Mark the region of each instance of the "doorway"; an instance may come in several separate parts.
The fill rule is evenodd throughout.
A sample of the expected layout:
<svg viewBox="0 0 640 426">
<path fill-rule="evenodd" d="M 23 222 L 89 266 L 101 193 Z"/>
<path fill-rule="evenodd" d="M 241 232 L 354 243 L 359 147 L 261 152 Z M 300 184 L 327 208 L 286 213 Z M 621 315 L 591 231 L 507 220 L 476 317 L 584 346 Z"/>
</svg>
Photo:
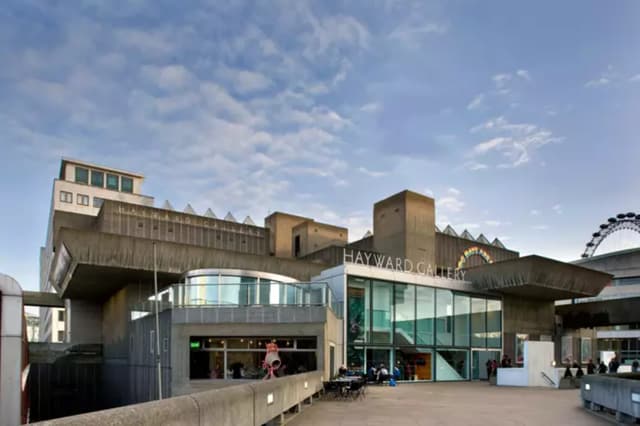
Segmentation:
<svg viewBox="0 0 640 426">
<path fill-rule="evenodd" d="M 500 361 L 500 351 L 482 350 L 472 350 L 472 380 L 488 380 L 487 362 L 495 360 L 499 363 Z"/>
</svg>

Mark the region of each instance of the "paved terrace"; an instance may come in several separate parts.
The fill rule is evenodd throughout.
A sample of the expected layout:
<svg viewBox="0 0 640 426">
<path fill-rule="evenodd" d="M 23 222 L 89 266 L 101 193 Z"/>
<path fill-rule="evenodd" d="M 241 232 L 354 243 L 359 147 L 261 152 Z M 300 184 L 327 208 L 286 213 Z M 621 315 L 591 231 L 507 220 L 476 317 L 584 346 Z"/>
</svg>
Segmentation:
<svg viewBox="0 0 640 426">
<path fill-rule="evenodd" d="M 606 425 L 611 423 L 584 410 L 580 407 L 579 390 L 564 390 L 537 388 L 519 388 L 490 386 L 485 382 L 445 383 L 401 384 L 396 388 L 388 387 L 369 386 L 366 399 L 353 402 L 349 401 L 320 401 L 305 409 L 288 424 L 298 426 L 313 426 L 382 425 L 389 426 L 412 425 L 560 425 Z"/>
</svg>

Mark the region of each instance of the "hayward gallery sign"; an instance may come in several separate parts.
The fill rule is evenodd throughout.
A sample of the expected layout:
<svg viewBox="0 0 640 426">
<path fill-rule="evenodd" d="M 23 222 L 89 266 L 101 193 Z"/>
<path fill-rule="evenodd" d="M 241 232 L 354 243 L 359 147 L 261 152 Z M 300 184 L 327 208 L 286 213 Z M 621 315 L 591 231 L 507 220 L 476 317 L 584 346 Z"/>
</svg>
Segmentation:
<svg viewBox="0 0 640 426">
<path fill-rule="evenodd" d="M 359 264 L 367 266 L 371 266 L 400 272 L 415 273 L 429 277 L 444 279 L 463 281 L 466 271 L 456 268 L 447 267 L 447 268 L 442 267 L 439 272 L 437 266 L 434 270 L 431 265 L 423 261 L 415 263 L 410 259 L 389 256 L 382 254 L 373 253 L 344 248 L 343 251 L 343 263 Z"/>
</svg>

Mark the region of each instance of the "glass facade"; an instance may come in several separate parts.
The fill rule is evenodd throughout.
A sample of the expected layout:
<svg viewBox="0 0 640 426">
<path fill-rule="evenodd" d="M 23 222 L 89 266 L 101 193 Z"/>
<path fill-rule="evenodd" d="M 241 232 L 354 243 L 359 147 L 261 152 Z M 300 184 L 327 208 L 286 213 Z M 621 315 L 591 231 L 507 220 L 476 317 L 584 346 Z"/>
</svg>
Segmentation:
<svg viewBox="0 0 640 426">
<path fill-rule="evenodd" d="M 121 177 L 121 191 L 123 192 L 132 193 L 133 191 L 133 182 L 132 178 L 124 177 L 125 176 Z"/>
<path fill-rule="evenodd" d="M 106 185 L 107 189 L 115 190 L 119 190 L 119 175 L 107 174 L 106 177 Z"/>
<path fill-rule="evenodd" d="M 395 368 L 400 380 L 434 380 L 443 381 L 468 380 L 472 377 L 471 350 L 481 353 L 476 358 L 485 359 L 485 351 L 492 359 L 496 355 L 492 348 L 501 349 L 502 340 L 502 301 L 481 296 L 472 295 L 453 290 L 402 283 L 397 283 L 349 276 L 347 280 L 347 366 L 352 370 L 367 371 L 384 363 L 391 372 Z"/>
<path fill-rule="evenodd" d="M 203 270 L 187 274 L 184 279 L 184 283 L 173 285 L 170 300 L 176 307 L 205 306 L 250 306 L 255 305 L 270 306 L 330 306 L 335 312 L 334 299 L 332 292 L 326 283 L 312 283 L 284 282 L 274 279 L 273 274 L 265 274 L 257 272 L 238 272 L 222 270 Z M 282 275 L 281 280 L 291 280 Z"/>
<path fill-rule="evenodd" d="M 93 186 L 100 187 L 104 187 L 104 174 L 105 173 L 93 170 L 91 172 L 91 185 Z"/>
<path fill-rule="evenodd" d="M 75 167 L 75 182 L 79 183 L 88 184 L 89 173 L 88 169 L 79 167 Z"/>
<path fill-rule="evenodd" d="M 277 376 L 288 375 L 317 370 L 317 340 L 316 336 L 302 337 L 278 337 L 274 338 L 258 337 L 235 337 L 191 336 L 189 340 L 190 360 L 189 379 L 263 379 L 267 372 L 263 367 L 267 344 L 274 343 L 278 346 L 278 354 L 282 366 L 275 372 Z"/>
</svg>

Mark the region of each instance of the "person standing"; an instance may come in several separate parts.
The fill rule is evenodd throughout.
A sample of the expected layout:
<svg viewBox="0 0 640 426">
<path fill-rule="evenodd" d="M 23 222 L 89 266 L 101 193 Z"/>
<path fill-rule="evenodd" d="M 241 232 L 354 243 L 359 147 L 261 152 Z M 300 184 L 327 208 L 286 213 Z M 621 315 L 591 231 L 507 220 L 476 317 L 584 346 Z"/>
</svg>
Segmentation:
<svg viewBox="0 0 640 426">
<path fill-rule="evenodd" d="M 617 354 L 614 354 L 613 358 L 610 360 L 609 365 L 609 373 L 613 373 L 613 374 L 617 373 L 617 371 L 619 367 L 620 364 L 617 358 Z"/>
<path fill-rule="evenodd" d="M 592 358 L 590 358 L 588 359 L 587 368 L 587 374 L 589 374 L 590 375 L 595 373 L 596 367 L 593 362 Z"/>
</svg>

